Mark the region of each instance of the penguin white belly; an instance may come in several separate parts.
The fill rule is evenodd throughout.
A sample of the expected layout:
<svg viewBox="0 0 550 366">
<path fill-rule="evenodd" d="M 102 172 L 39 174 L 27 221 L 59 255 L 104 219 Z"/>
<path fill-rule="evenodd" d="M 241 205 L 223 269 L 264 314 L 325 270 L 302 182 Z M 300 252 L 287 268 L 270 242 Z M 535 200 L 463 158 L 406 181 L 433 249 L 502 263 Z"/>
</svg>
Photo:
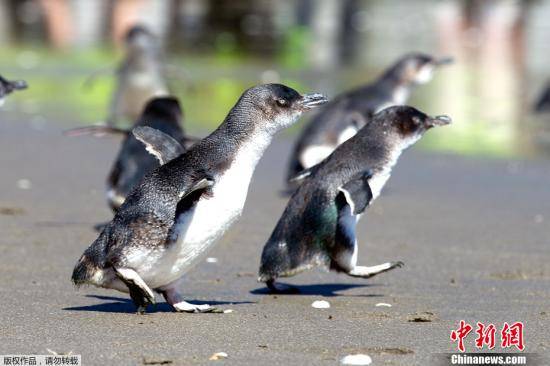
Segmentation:
<svg viewBox="0 0 550 366">
<path fill-rule="evenodd" d="M 136 70 L 128 72 L 127 79 L 127 85 L 131 88 L 146 90 L 161 91 L 161 90 L 167 92 L 166 84 L 164 80 L 164 77 L 160 71 L 155 68 L 146 68 L 144 69 Z"/>
<path fill-rule="evenodd" d="M 434 72 L 434 66 L 429 64 L 424 66 L 423 66 L 421 70 L 417 73 L 415 80 L 416 82 L 420 84 L 424 84 L 432 80 Z"/>
<path fill-rule="evenodd" d="M 408 139 L 403 140 L 399 149 L 395 150 L 393 154 L 389 158 L 385 166 L 382 170 L 377 172 L 370 178 L 368 182 L 373 196 L 372 200 L 374 201 L 380 194 L 384 186 L 390 177 L 392 169 L 395 165 L 397 161 L 403 150 L 414 144 L 414 143 L 420 139 L 420 136 L 415 136 Z"/>
<path fill-rule="evenodd" d="M 153 288 L 166 285 L 178 279 L 188 270 L 202 259 L 211 247 L 240 216 L 245 203 L 249 184 L 254 167 L 244 161 L 231 166 L 225 173 L 218 178 L 212 187 L 212 196 L 200 198 L 193 208 L 178 217 L 174 229 L 174 241 L 159 257 L 151 267 L 142 275 L 147 284 Z"/>
<path fill-rule="evenodd" d="M 372 195 L 373 195 L 372 200 L 375 200 L 380 194 L 383 188 L 387 181 L 390 177 L 391 173 L 391 167 L 389 168 L 384 170 L 378 173 L 377 173 L 370 178 L 368 182 L 371 189 Z"/>
</svg>

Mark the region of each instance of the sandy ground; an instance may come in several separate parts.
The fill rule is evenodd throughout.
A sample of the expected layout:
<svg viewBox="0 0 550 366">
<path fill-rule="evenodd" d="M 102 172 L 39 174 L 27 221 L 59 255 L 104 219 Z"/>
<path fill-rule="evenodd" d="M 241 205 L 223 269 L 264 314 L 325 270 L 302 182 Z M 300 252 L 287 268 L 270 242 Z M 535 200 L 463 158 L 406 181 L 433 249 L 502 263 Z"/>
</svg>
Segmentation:
<svg viewBox="0 0 550 366">
<path fill-rule="evenodd" d="M 344 355 L 358 352 L 370 354 L 375 365 L 433 365 L 439 354 L 457 350 L 448 337 L 459 321 L 492 323 L 500 327 L 505 322 L 524 321 L 526 351 L 543 355 L 550 353 L 550 242 L 550 161 L 492 161 L 408 151 L 398 164 L 384 192 L 359 223 L 360 263 L 372 265 L 391 260 L 403 260 L 407 266 L 369 280 L 354 279 L 343 275 L 314 270 L 287 280 L 301 288 L 302 295 L 272 296 L 255 280 L 261 249 L 286 204 L 278 194 L 291 141 L 282 138 L 274 142 L 256 171 L 242 218 L 209 255 L 218 259 L 217 263 L 202 263 L 188 274 L 184 292 L 189 300 L 212 303 L 235 311 L 230 314 L 175 314 L 163 300 L 145 316 L 135 315 L 127 294 L 92 288 L 74 289 L 69 279 L 75 261 L 96 236 L 92 226 L 110 217 L 103 195 L 103 181 L 119 142 L 116 138 L 62 138 L 60 127 L 50 123 L 40 129 L 4 118 L 0 124 L 0 305 L 0 354 L 46 354 L 48 350 L 81 354 L 84 365 L 187 364 L 212 364 L 208 357 L 221 350 L 230 356 L 219 364 L 298 364 L 335 365 Z M 310 306 L 314 300 L 329 300 L 331 309 L 315 309 Z M 466 339 L 466 349 L 474 351 L 474 334 Z M 21 189 L 21 178 L 30 181 L 31 189 Z M 379 302 L 390 303 L 393 307 L 375 307 Z"/>
</svg>

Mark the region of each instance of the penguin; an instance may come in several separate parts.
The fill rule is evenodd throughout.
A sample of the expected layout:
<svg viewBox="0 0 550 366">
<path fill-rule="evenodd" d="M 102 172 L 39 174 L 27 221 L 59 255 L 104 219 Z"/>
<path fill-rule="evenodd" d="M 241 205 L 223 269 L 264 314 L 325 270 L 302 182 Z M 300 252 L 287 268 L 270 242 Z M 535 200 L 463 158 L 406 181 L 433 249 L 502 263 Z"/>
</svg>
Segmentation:
<svg viewBox="0 0 550 366">
<path fill-rule="evenodd" d="M 357 133 L 368 121 L 374 113 L 392 105 L 401 105 L 405 104 L 414 86 L 430 81 L 436 68 L 452 62 L 451 58 L 437 58 L 421 53 L 412 53 L 404 56 L 382 74 L 377 80 L 372 83 L 344 93 L 338 96 L 320 110 L 305 127 L 297 140 L 290 158 L 286 177 L 287 183 L 301 171 L 317 164 L 330 154 L 339 145 Z M 287 185 L 290 193 L 295 187 L 296 182 L 291 182 Z"/>
<path fill-rule="evenodd" d="M 240 216 L 246 199 L 249 184 L 256 165 L 276 132 L 293 124 L 302 113 L 327 101 L 325 97 L 319 94 L 302 95 L 287 86 L 276 84 L 265 84 L 246 90 L 217 129 L 183 154 L 176 157 L 171 148 L 173 141 L 163 140 L 163 134 L 153 135 L 154 129 L 148 129 L 150 136 L 140 135 L 148 149 L 161 157 L 165 164 L 147 174 L 128 196 L 112 220 L 79 259 L 72 274 L 74 285 L 92 284 L 96 286 L 129 292 L 138 312 L 143 314 L 148 304 L 154 303 L 154 291 L 163 295 L 166 300 L 176 311 L 191 312 L 207 312 L 215 310 L 208 304 L 192 304 L 184 301 L 179 291 L 182 275 L 197 263 L 212 245 Z"/>
<path fill-rule="evenodd" d="M 141 135 L 130 132 L 141 131 L 142 135 L 145 130 L 138 127 L 148 127 L 162 132 L 172 139 L 177 142 L 178 153 L 182 154 L 187 148 L 199 139 L 185 135 L 182 125 L 183 114 L 178 100 L 174 97 L 158 97 L 150 100 L 146 105 L 139 118 L 134 124 L 132 130 L 101 125 L 81 127 L 66 131 L 65 134 L 72 136 L 87 134 L 120 134 L 124 136 L 119 151 L 108 175 L 106 185 L 106 195 L 109 206 L 115 213 L 124 201 L 127 195 L 136 184 L 140 182 L 145 174 L 157 168 L 160 164 L 157 158 L 149 153 L 139 139 Z"/>
<path fill-rule="evenodd" d="M 107 124 L 112 126 L 121 121 L 125 122 L 136 121 L 148 100 L 157 96 L 165 96 L 170 94 L 165 75 L 165 68 L 160 43 L 156 36 L 145 27 L 141 25 L 137 25 L 130 28 L 124 39 L 126 56 L 117 71 L 117 84 L 112 99 Z"/>
<path fill-rule="evenodd" d="M 28 86 L 26 82 L 22 80 L 10 81 L 6 80 L 5 78 L 0 75 L 0 105 L 4 104 L 4 100 L 5 96 L 11 93 L 16 90 L 22 90 L 27 88 Z"/>
<path fill-rule="evenodd" d="M 358 248 L 355 230 L 357 222 L 366 209 L 379 195 L 401 153 L 408 147 L 417 142 L 426 131 L 433 127 L 451 124 L 450 118 L 446 116 L 430 117 L 410 106 L 393 106 L 379 112 L 353 137 L 342 144 L 328 157 L 319 164 L 302 172 L 299 177 L 300 185 L 291 197 L 287 206 L 263 249 L 259 271 L 259 281 L 264 282 L 272 292 L 296 292 L 297 289 L 275 283 L 276 279 L 280 277 L 292 276 L 311 267 L 320 266 L 355 277 L 367 278 L 403 265 L 401 261 L 389 262 L 374 266 L 361 266 L 357 264 Z"/>
<path fill-rule="evenodd" d="M 534 107 L 534 111 L 537 113 L 542 113 L 550 111 L 550 83 L 548 83 L 545 87 L 543 91 L 537 100 Z"/>
</svg>

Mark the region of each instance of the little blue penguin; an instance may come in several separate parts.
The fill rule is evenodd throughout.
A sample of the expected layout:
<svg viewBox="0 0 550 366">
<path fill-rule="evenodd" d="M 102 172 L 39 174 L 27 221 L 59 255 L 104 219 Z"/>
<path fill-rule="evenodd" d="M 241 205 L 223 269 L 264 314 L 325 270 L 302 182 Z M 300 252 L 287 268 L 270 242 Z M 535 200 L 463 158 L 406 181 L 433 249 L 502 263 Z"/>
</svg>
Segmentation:
<svg viewBox="0 0 550 366">
<path fill-rule="evenodd" d="M 147 174 L 128 196 L 112 220 L 80 258 L 73 271 L 72 280 L 77 285 L 87 284 L 129 292 L 139 313 L 143 313 L 147 305 L 154 302 L 154 291 L 162 294 L 166 300 L 176 311 L 193 312 L 213 311 L 212 307 L 206 304 L 196 305 L 184 301 L 178 290 L 183 274 L 197 263 L 212 245 L 240 216 L 246 199 L 248 188 L 254 169 L 276 132 L 293 124 L 303 112 L 326 102 L 326 98 L 319 94 L 301 95 L 291 88 L 278 84 L 267 84 L 250 88 L 244 92 L 223 122 L 217 129 L 183 154 L 174 157 L 173 140 L 163 140 L 163 133 L 153 134 L 154 129 L 147 129 L 147 134 L 136 131 L 149 150 L 162 157 L 165 164 Z"/>
<path fill-rule="evenodd" d="M 357 265 L 358 247 L 355 231 L 357 221 L 368 206 L 378 197 L 392 170 L 403 150 L 415 143 L 430 128 L 449 124 L 451 120 L 446 116 L 431 117 L 409 106 L 394 106 L 383 110 L 374 115 L 371 121 L 353 137 L 342 144 L 327 158 L 319 164 L 303 172 L 296 178 L 301 180 L 300 185 L 291 197 L 288 204 L 263 250 L 259 272 L 259 281 L 264 282 L 274 292 L 283 292 L 297 290 L 274 283 L 278 277 L 291 276 L 314 266 L 321 266 L 356 277 L 367 278 L 402 265 L 402 262 L 390 262 L 370 267 Z"/>
<path fill-rule="evenodd" d="M 451 58 L 442 58 L 438 59 L 422 53 L 412 53 L 404 56 L 388 69 L 374 82 L 339 95 L 322 108 L 318 112 L 306 126 L 298 138 L 291 155 L 286 178 L 288 182 L 301 171 L 317 164 L 330 154 L 339 145 L 354 135 L 360 128 L 364 126 L 372 115 L 376 112 L 392 105 L 404 105 L 408 99 L 411 91 L 415 85 L 427 83 L 432 78 L 435 67 L 453 62 Z M 288 188 L 292 190 L 297 185 L 291 183 Z"/>
<path fill-rule="evenodd" d="M 27 88 L 27 84 L 24 80 L 9 81 L 0 75 L 0 105 L 2 105 L 4 101 L 5 96 L 11 93 L 16 90 L 22 90 Z"/>
<path fill-rule="evenodd" d="M 109 114 L 106 124 L 113 125 L 121 121 L 125 122 L 134 121 L 138 118 L 145 105 L 152 97 L 170 95 L 166 79 L 166 72 L 160 42 L 154 34 L 142 25 L 137 25 L 130 28 L 125 37 L 125 48 L 126 54 L 124 59 L 117 71 L 117 85 L 112 100 Z"/>
</svg>

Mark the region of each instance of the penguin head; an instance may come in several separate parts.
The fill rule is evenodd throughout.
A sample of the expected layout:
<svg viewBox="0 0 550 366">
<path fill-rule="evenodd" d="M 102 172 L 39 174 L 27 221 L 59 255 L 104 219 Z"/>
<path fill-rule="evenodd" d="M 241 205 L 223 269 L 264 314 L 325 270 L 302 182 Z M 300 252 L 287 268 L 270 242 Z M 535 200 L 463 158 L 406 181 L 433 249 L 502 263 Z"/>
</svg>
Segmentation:
<svg viewBox="0 0 550 366">
<path fill-rule="evenodd" d="M 411 53 L 401 58 L 394 66 L 391 70 L 403 84 L 415 85 L 416 84 L 424 84 L 430 81 L 433 77 L 434 70 L 439 66 L 448 64 L 453 62 L 452 58 L 447 57 L 443 58 L 438 58 L 422 53 Z"/>
<path fill-rule="evenodd" d="M 421 137 L 424 132 L 434 127 L 447 125 L 451 123 L 451 118 L 445 115 L 433 117 L 429 116 L 422 112 L 410 106 L 396 106 L 387 108 L 376 114 L 374 120 L 381 124 L 384 131 L 389 131 L 390 135 L 399 140 L 415 142 Z"/>
<path fill-rule="evenodd" d="M 8 81 L 1 76 L 0 77 L 0 98 L 4 96 L 5 95 L 12 93 L 13 91 L 26 89 L 28 87 L 27 83 L 23 80 Z"/>
<path fill-rule="evenodd" d="M 142 115 L 142 120 L 146 123 L 151 121 L 149 120 L 161 120 L 167 122 L 171 122 L 176 124 L 180 124 L 183 114 L 180 104 L 177 99 L 177 98 L 169 96 L 163 97 L 156 97 L 149 100 L 144 108 Z"/>
<path fill-rule="evenodd" d="M 124 40 L 125 45 L 128 51 L 133 52 L 143 51 L 147 51 L 152 50 L 157 48 L 157 41 L 155 36 L 148 28 L 143 25 L 138 24 L 129 28 L 125 35 Z"/>
<path fill-rule="evenodd" d="M 327 102 L 327 98 L 320 94 L 301 94 L 291 88 L 281 84 L 266 84 L 253 87 L 244 92 L 237 106 L 238 110 L 240 105 L 248 109 L 251 114 L 255 117 L 254 120 L 258 128 L 266 130 L 273 133 L 287 127 L 296 122 L 303 112 L 314 108 Z"/>
<path fill-rule="evenodd" d="M 12 90 L 20 90 L 27 89 L 28 87 L 28 85 L 26 81 L 22 80 L 14 80 L 16 81 L 12 81 L 11 84 Z"/>
</svg>

